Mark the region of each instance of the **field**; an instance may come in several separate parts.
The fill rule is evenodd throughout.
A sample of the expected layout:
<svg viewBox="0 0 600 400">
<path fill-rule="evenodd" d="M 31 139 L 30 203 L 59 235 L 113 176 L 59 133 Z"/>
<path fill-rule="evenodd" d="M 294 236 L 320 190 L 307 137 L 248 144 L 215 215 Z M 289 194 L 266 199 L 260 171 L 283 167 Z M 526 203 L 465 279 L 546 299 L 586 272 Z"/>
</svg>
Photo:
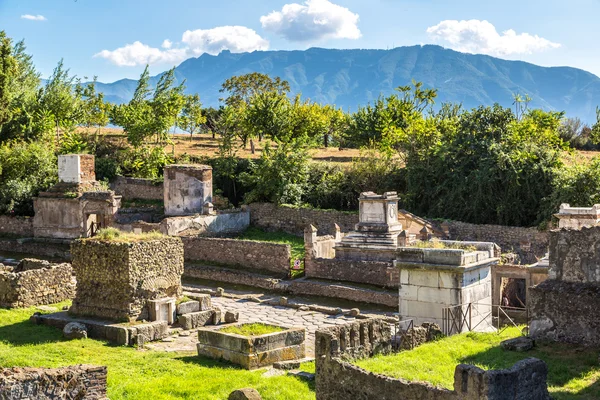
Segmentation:
<svg viewBox="0 0 600 400">
<path fill-rule="evenodd" d="M 519 328 L 510 328 L 501 333 L 477 334 L 469 333 L 454 336 L 420 346 L 416 349 L 388 356 L 382 356 L 359 361 L 355 364 L 366 370 L 394 377 L 400 377 L 412 381 L 426 381 L 453 390 L 454 370 L 456 365 L 462 363 L 474 364 L 483 369 L 502 369 L 511 367 L 515 362 L 528 357 L 538 358 L 546 362 L 549 368 L 548 385 L 551 396 L 556 399 L 600 399 L 600 366 L 598 360 L 600 349 L 585 349 L 580 347 L 560 344 L 538 344 L 533 350 L 523 353 L 505 351 L 498 346 L 501 341 L 519 335 Z"/>
</svg>

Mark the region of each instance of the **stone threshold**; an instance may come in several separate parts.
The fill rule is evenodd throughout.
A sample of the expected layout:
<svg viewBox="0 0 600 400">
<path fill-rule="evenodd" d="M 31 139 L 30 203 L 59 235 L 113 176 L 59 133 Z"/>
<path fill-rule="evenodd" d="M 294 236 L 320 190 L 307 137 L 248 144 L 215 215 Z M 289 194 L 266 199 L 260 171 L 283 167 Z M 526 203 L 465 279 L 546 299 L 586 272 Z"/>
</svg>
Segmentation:
<svg viewBox="0 0 600 400">
<path fill-rule="evenodd" d="M 161 321 L 134 323 L 117 323 L 81 317 L 75 317 L 68 314 L 68 312 L 60 312 L 49 314 L 42 314 L 36 313 L 29 320 L 36 324 L 54 327 L 62 330 L 68 323 L 73 322 L 81 323 L 86 326 L 88 333 L 88 337 L 96 339 L 105 340 L 119 345 L 132 346 L 138 344 L 138 336 L 142 342 L 160 340 L 166 338 L 169 334 L 169 328 L 166 321 Z"/>
<path fill-rule="evenodd" d="M 203 265 L 195 265 L 191 268 L 185 267 L 184 278 L 193 278 L 244 286 L 266 290 L 276 293 L 286 294 L 319 296 L 356 302 L 380 305 L 397 308 L 399 303 L 399 295 L 397 290 L 380 288 L 372 285 L 358 284 L 347 282 L 302 278 L 291 280 L 284 280 L 265 275 L 228 268 Z M 209 291 L 205 293 L 213 294 Z"/>
</svg>

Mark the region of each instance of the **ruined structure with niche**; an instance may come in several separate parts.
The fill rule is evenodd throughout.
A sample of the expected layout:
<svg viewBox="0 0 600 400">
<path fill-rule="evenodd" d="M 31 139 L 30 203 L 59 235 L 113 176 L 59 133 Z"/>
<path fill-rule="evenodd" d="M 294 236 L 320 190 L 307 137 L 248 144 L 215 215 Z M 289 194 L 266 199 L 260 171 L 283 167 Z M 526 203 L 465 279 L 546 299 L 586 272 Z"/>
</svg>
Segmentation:
<svg viewBox="0 0 600 400">
<path fill-rule="evenodd" d="M 507 392 L 513 399 L 532 399 L 545 400 L 550 399 L 547 388 L 547 366 L 542 360 L 530 358 L 517 362 L 511 369 L 485 371 L 475 366 L 462 364 L 456 366 L 454 378 L 454 391 L 421 382 L 410 382 L 403 379 L 393 378 L 368 372 L 351 363 L 351 360 L 389 353 L 391 349 L 391 337 L 388 326 L 382 320 L 372 319 L 316 331 L 316 395 L 319 400 L 371 399 L 392 400 L 403 398 L 414 400 L 438 399 L 443 400 L 473 400 L 477 399 L 502 400 L 507 399 Z"/>
<path fill-rule="evenodd" d="M 198 214 L 212 214 L 212 167 L 205 165 L 167 165 L 164 169 L 164 197 L 165 215 L 170 216 L 182 216 Z"/>
<path fill-rule="evenodd" d="M 183 245 L 180 238 L 163 237 L 165 238 L 121 242 L 90 239 L 81 239 L 72 243 L 73 268 L 77 279 L 77 293 L 70 310 L 71 314 L 96 317 L 116 321 L 151 320 L 150 313 L 154 306 L 153 301 L 162 300 L 166 309 L 164 319 L 173 323 L 176 298 L 182 295 L 181 276 L 183 272 Z"/>
<path fill-rule="evenodd" d="M 531 337 L 600 347 L 600 319 L 598 315 L 600 304 L 600 227 L 585 227 L 580 230 L 567 229 L 555 230 L 550 233 L 549 279 L 529 289 L 530 297 L 528 303 L 530 319 L 530 333 Z"/>
<path fill-rule="evenodd" d="M 34 208 L 33 231 L 35 237 L 69 239 L 92 236 L 97 230 L 111 225 L 120 206 L 121 197 L 116 195 L 113 191 L 104 190 L 100 184 L 95 180 L 94 155 L 71 154 L 73 155 L 59 155 L 58 159 L 59 171 L 59 183 L 45 192 L 41 192 L 38 197 L 34 199 Z"/>
<path fill-rule="evenodd" d="M 559 228 L 580 229 L 584 227 L 591 227 L 600 225 L 600 204 L 596 204 L 591 207 L 572 207 L 568 204 L 561 204 L 558 214 L 553 215 L 559 219 Z"/>
</svg>

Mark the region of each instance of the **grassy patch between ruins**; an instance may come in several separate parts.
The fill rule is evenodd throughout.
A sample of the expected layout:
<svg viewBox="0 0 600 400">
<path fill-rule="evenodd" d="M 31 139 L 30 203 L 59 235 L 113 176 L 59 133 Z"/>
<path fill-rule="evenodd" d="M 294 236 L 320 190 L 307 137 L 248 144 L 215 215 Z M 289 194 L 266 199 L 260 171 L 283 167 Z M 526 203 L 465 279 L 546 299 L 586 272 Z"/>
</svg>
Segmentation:
<svg viewBox="0 0 600 400">
<path fill-rule="evenodd" d="M 418 241 L 410 246 L 410 247 L 433 249 L 450 249 L 470 251 L 475 251 L 478 249 L 474 246 L 470 245 L 466 245 L 458 243 L 445 243 L 438 240 L 424 241 Z"/>
<path fill-rule="evenodd" d="M 246 324 L 231 326 L 220 329 L 219 332 L 235 334 L 246 336 L 257 336 L 284 331 L 286 329 L 271 325 L 259 323 L 249 323 Z"/>
<path fill-rule="evenodd" d="M 455 365 L 462 363 L 474 364 L 483 369 L 503 369 L 511 367 L 515 362 L 528 357 L 538 358 L 546 362 L 549 370 L 548 383 L 551 396 L 556 399 L 600 399 L 600 366 L 598 362 L 599 349 L 586 349 L 572 345 L 539 343 L 533 350 L 523 353 L 504 351 L 499 345 L 500 341 L 520 335 L 517 327 L 504 330 L 501 334 L 493 333 L 482 334 L 472 333 L 457 335 L 434 342 L 425 344 L 413 350 L 386 356 L 382 356 L 356 361 L 358 366 L 368 371 L 411 381 L 424 381 L 450 389 L 453 387 Z"/>
<path fill-rule="evenodd" d="M 130 243 L 144 241 L 149 240 L 164 239 L 166 236 L 161 233 L 156 231 L 138 234 L 126 232 L 121 231 L 115 228 L 106 228 L 101 230 L 93 237 L 83 240 L 92 240 L 112 242 L 119 243 Z"/>
<path fill-rule="evenodd" d="M 130 347 L 113 346 L 101 341 L 89 339 L 69 341 L 63 340 L 61 330 L 45 326 L 34 325 L 27 320 L 37 310 L 33 308 L 12 310 L 0 309 L 0 366 L 5 367 L 17 366 L 44 367 L 52 368 L 78 364 L 108 365 L 108 397 L 112 400 L 127 399 L 152 400 L 188 399 L 219 400 L 226 399 L 233 390 L 245 387 L 252 387 L 258 390 L 265 400 L 307 400 L 315 397 L 313 384 L 291 376 L 262 377 L 263 371 L 247 371 L 227 363 L 200 357 L 193 352 L 176 352 L 140 351 Z M 56 306 L 58 310 L 68 302 Z"/>
</svg>

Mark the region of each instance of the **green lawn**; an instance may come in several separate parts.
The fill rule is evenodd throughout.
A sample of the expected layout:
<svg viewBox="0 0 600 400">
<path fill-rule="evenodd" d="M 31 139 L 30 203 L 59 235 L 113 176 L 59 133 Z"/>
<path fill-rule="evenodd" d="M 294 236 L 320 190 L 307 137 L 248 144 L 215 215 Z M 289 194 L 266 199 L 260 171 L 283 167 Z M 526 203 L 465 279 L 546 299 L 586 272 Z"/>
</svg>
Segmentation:
<svg viewBox="0 0 600 400">
<path fill-rule="evenodd" d="M 284 331 L 285 329 L 280 327 L 259 323 L 246 323 L 248 324 L 230 326 L 219 330 L 219 332 L 236 334 L 246 336 L 257 336 Z"/>
<path fill-rule="evenodd" d="M 454 369 L 456 365 L 462 363 L 474 364 L 484 369 L 502 369 L 511 367 L 514 363 L 524 358 L 531 357 L 542 359 L 547 363 L 549 370 L 548 383 L 551 396 L 557 399 L 600 399 L 600 366 L 598 359 L 600 349 L 588 349 L 562 344 L 539 344 L 532 351 L 521 353 L 505 351 L 498 346 L 502 340 L 518 336 L 520 331 L 516 328 L 510 328 L 501 333 L 478 334 L 472 333 L 457 335 L 434 342 L 425 344 L 413 350 L 387 356 L 379 356 L 369 359 L 357 361 L 357 365 L 369 371 L 393 377 L 400 377 L 412 381 L 426 381 L 453 390 Z"/>
<path fill-rule="evenodd" d="M 265 378 L 261 376 L 264 371 L 247 371 L 226 363 L 199 357 L 193 353 L 169 353 L 149 351 L 139 351 L 133 348 L 112 346 L 104 342 L 90 339 L 68 341 L 62 340 L 61 330 L 29 323 L 28 318 L 37 310 L 31 309 L 10 310 L 0 309 L 0 366 L 58 367 L 76 364 L 108 365 L 108 395 L 110 399 L 226 399 L 233 390 L 245 387 L 252 387 L 258 390 L 264 399 L 278 400 L 299 399 L 315 399 L 313 384 L 290 376 L 281 376 Z"/>
</svg>

